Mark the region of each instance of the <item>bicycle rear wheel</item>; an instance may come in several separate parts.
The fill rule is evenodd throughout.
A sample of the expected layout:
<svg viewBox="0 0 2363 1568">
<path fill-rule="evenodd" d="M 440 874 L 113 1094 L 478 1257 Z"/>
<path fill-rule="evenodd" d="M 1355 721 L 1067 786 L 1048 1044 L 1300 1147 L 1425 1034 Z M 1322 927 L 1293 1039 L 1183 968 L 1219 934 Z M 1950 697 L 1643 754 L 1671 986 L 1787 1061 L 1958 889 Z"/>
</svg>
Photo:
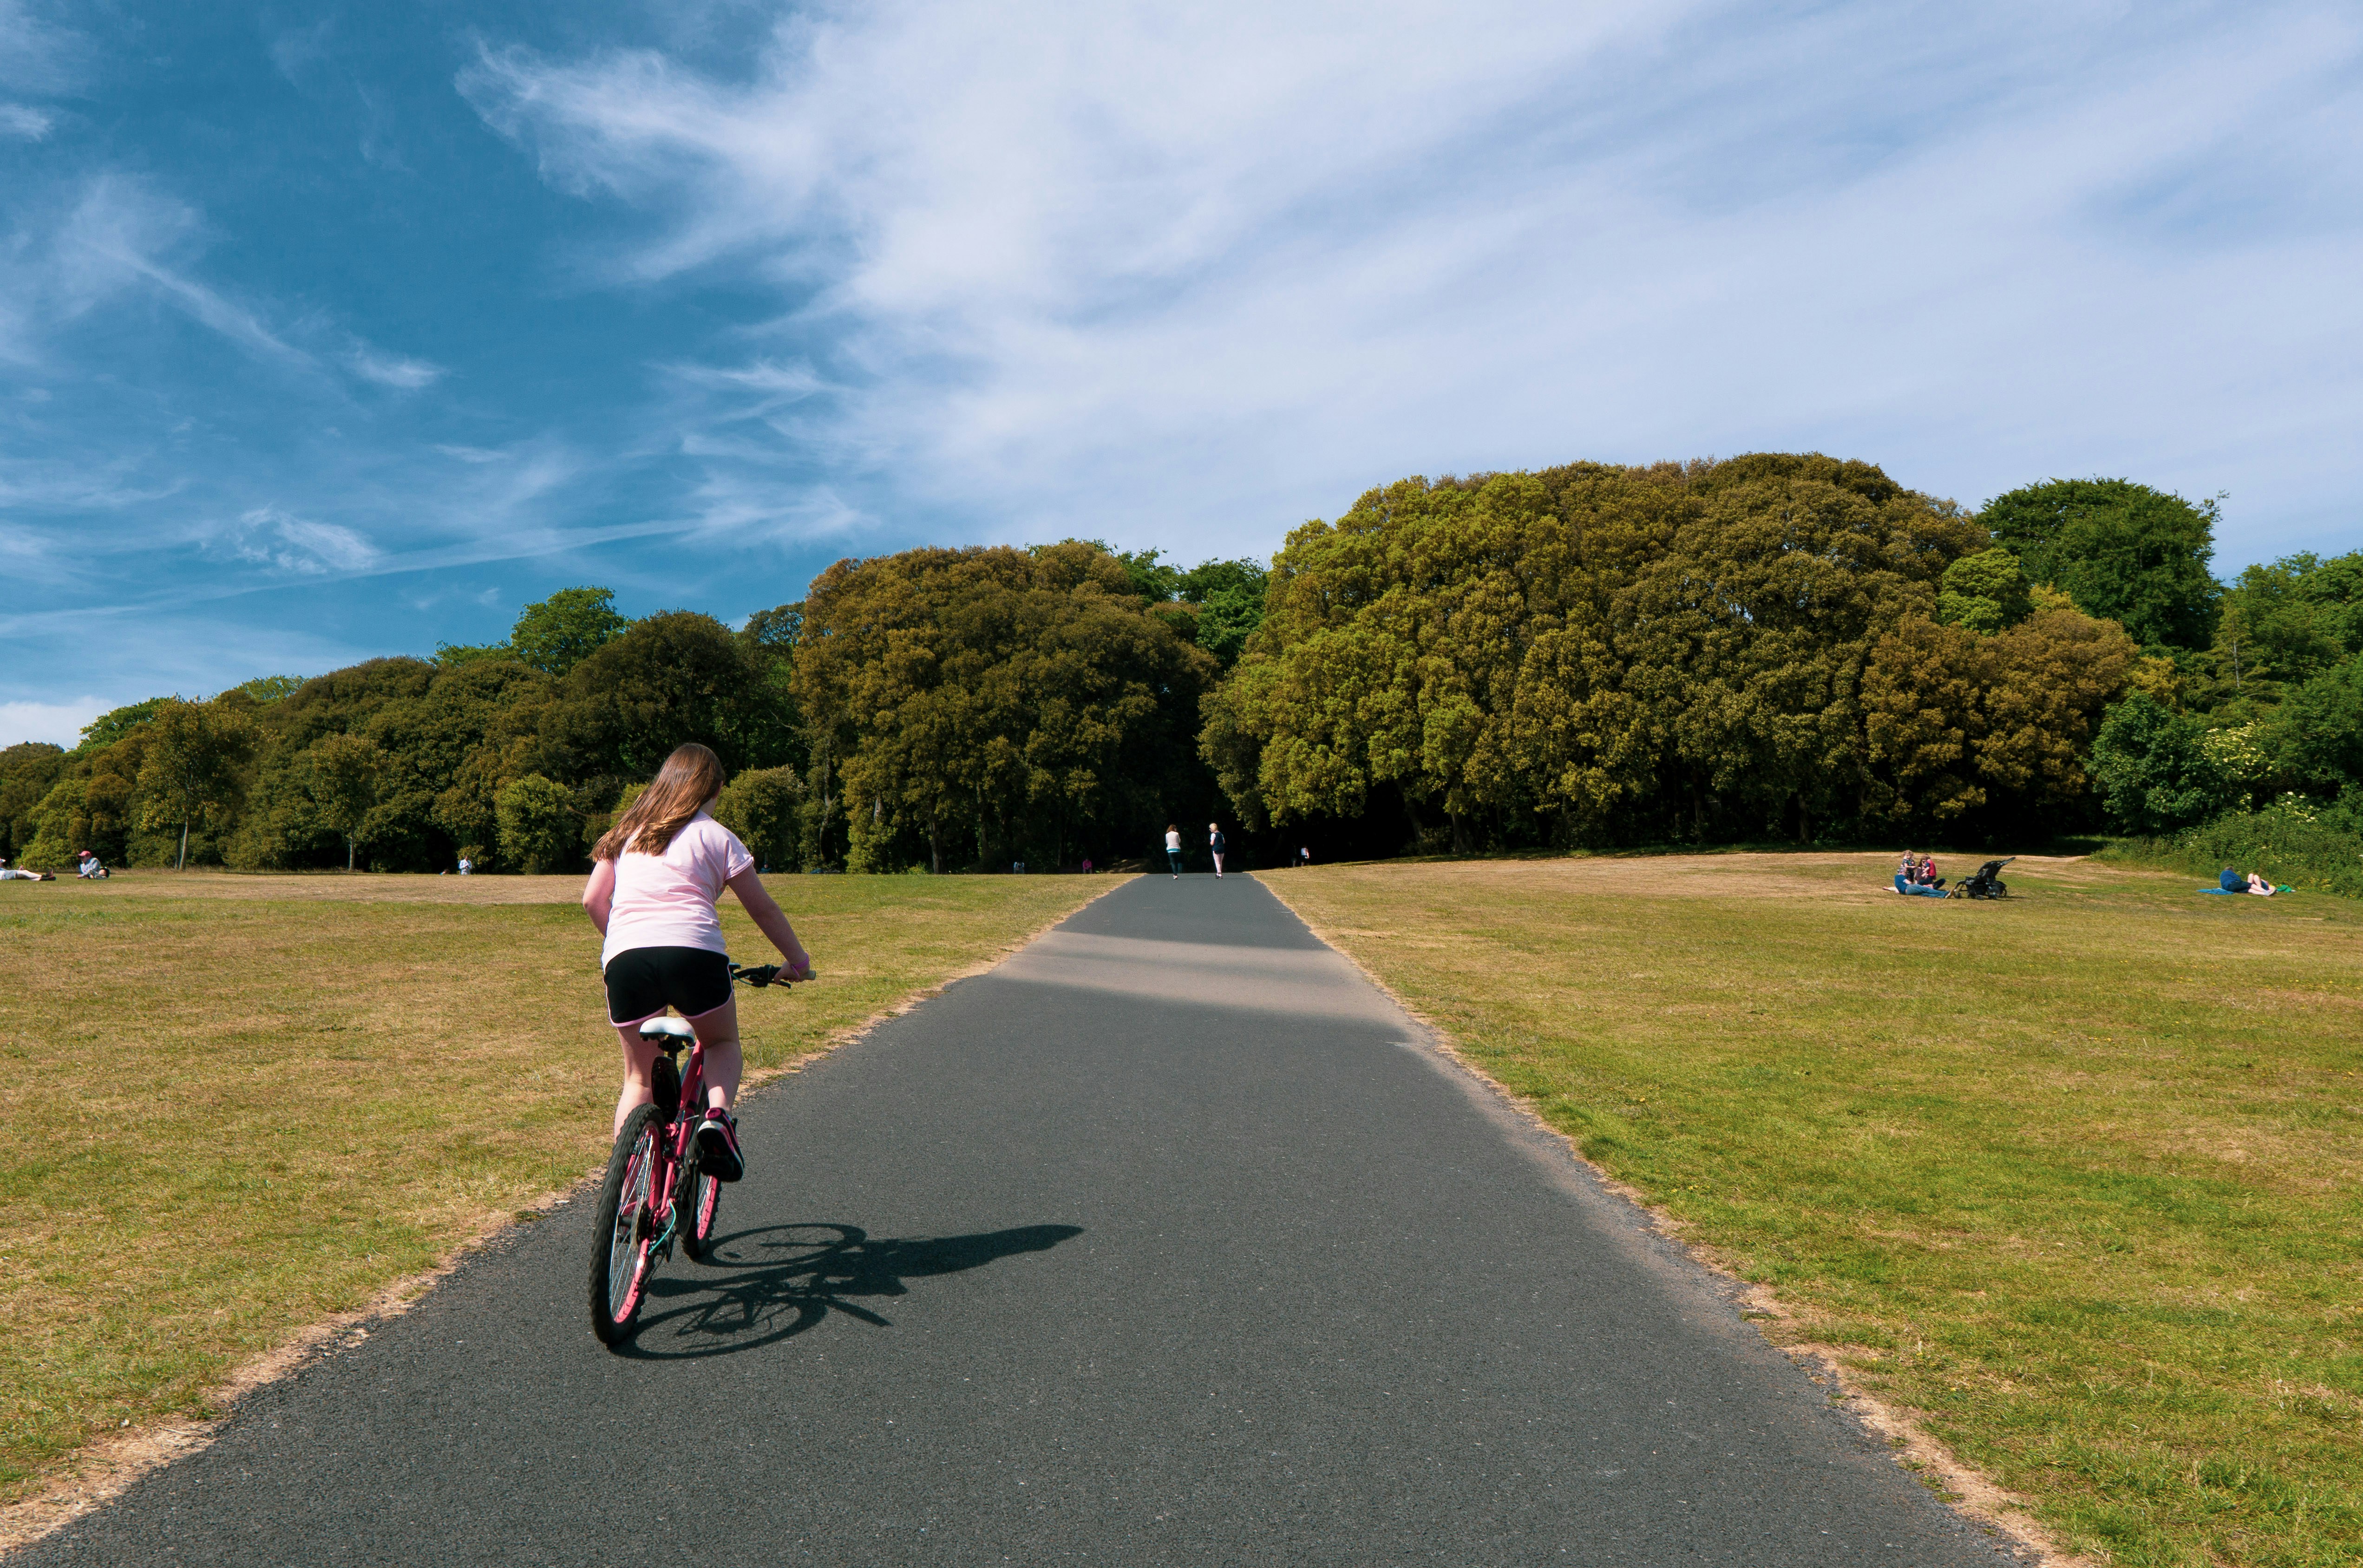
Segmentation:
<svg viewBox="0 0 2363 1568">
<path fill-rule="evenodd" d="M 653 1193 L 660 1124 L 655 1106 L 641 1106 L 628 1116 L 616 1138 L 596 1209 L 594 1249 L 589 1269 L 589 1295 L 594 1331 L 603 1343 L 613 1344 L 628 1334 L 644 1300 L 653 1237 Z"/>
<path fill-rule="evenodd" d="M 682 1204 L 683 1220 L 682 1233 L 684 1253 L 693 1260 L 703 1260 L 706 1254 L 716 1226 L 722 1184 L 705 1173 L 693 1161 L 686 1184 L 686 1201 Z"/>
</svg>

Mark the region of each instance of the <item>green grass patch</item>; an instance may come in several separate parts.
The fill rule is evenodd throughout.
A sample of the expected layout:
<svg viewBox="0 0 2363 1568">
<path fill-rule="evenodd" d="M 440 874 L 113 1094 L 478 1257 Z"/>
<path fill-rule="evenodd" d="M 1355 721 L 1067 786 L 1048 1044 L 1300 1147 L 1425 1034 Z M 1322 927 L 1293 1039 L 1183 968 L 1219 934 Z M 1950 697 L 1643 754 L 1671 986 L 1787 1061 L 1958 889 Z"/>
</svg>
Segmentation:
<svg viewBox="0 0 2363 1568">
<path fill-rule="evenodd" d="M 599 983 L 597 947 L 571 878 L 123 877 L 104 884 L 0 883 L 0 1499 L 18 1495 L 97 1433 L 189 1412 L 233 1364 L 448 1256 L 457 1245 L 604 1160 L 620 1062 Z M 1100 878 L 787 877 L 771 879 L 823 976 L 793 992 L 741 993 L 740 1014 L 751 1067 L 776 1066 L 819 1048 L 841 1029 L 1018 941 L 1108 886 Z M 724 922 L 741 957 L 769 951 L 733 900 Z M 549 1331 L 587 1331 L 570 1318 Z"/>
<path fill-rule="evenodd" d="M 1810 855 L 1329 867 L 1265 878 L 1293 906 L 1455 1035 L 1469 1055 L 1746 1277 L 1772 1285 L 1800 1315 L 1775 1335 L 1834 1344 L 1864 1385 L 1912 1409 L 1965 1458 L 2025 1496 L 2065 1540 L 2113 1563 L 2294 1567 L 2363 1562 L 2363 911 L 2336 897 L 2209 898 L 2186 878 L 2082 861 L 2022 859 L 2007 872 L 2015 898 L 2001 903 L 1902 900 L 1885 889 L 1886 856 Z"/>
</svg>

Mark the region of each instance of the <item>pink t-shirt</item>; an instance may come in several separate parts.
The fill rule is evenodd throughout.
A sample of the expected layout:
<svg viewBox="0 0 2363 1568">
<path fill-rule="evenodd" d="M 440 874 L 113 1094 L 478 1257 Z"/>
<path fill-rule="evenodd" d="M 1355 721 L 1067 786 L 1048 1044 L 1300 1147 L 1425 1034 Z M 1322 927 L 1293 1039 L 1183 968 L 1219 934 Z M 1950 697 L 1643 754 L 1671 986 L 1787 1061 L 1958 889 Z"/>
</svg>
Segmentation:
<svg viewBox="0 0 2363 1568">
<path fill-rule="evenodd" d="M 616 883 L 602 955 L 602 967 L 617 954 L 633 948 L 671 946 L 727 953 L 715 906 L 728 879 L 753 866 L 753 857 L 736 835 L 701 811 L 681 828 L 660 856 L 627 849 L 616 860 Z"/>
</svg>

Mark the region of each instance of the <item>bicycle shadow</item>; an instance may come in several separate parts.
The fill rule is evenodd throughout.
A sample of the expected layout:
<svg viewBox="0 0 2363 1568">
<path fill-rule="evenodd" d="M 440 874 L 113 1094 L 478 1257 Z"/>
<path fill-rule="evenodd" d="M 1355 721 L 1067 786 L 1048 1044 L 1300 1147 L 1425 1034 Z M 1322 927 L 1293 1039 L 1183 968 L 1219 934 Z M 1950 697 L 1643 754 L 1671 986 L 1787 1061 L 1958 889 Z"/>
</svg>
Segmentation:
<svg viewBox="0 0 2363 1568">
<path fill-rule="evenodd" d="M 695 1359 L 761 1348 L 808 1331 L 835 1310 L 878 1327 L 892 1327 L 891 1320 L 858 1302 L 908 1294 L 907 1280 L 967 1271 L 1020 1253 L 1046 1251 L 1082 1231 L 1072 1225 L 1033 1225 L 982 1233 L 927 1239 L 872 1239 L 861 1228 L 832 1222 L 759 1227 L 716 1238 L 698 1274 L 662 1274 L 649 1282 L 648 1300 L 632 1337 L 610 1348 L 616 1353 L 645 1359 Z"/>
</svg>

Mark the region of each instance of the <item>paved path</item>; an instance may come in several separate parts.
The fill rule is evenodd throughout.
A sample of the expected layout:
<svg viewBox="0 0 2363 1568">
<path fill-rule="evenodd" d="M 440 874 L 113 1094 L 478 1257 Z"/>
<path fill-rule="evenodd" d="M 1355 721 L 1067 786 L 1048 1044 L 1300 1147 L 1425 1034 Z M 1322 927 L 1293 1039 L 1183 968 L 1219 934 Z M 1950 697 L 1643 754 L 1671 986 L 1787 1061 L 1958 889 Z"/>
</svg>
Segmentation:
<svg viewBox="0 0 2363 1568">
<path fill-rule="evenodd" d="M 1947 1513 L 1576 1165 L 1426 1050 L 1407 1021 L 1249 878 L 1131 881 L 1015 958 L 750 1099 L 744 1118 L 751 1176 L 727 1198 L 718 1266 L 671 1265 L 629 1354 L 601 1350 L 584 1321 L 587 1199 L 487 1253 L 363 1343 L 249 1398 L 216 1443 L 24 1555 L 29 1564 L 707 1564 L 964 1562 L 1435 1564 L 1995 1564 L 1997 1551 Z"/>
</svg>

